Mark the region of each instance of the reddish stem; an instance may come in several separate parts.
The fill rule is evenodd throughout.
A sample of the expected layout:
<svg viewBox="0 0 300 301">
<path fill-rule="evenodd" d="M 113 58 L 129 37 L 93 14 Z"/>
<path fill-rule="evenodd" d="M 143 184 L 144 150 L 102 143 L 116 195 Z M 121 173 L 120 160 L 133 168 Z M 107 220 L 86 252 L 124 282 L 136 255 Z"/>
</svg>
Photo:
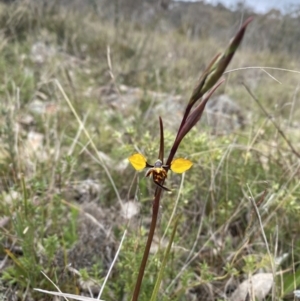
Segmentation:
<svg viewBox="0 0 300 301">
<path fill-rule="evenodd" d="M 137 301 L 138 299 L 139 294 L 142 281 L 144 274 L 147 261 L 149 256 L 150 248 L 152 243 L 155 230 L 158 216 L 160 199 L 162 190 L 159 188 L 156 189 L 155 197 L 153 202 L 153 206 L 152 210 L 153 210 L 152 214 L 152 218 L 150 228 L 146 245 L 139 272 L 132 299 L 132 301 Z"/>
</svg>

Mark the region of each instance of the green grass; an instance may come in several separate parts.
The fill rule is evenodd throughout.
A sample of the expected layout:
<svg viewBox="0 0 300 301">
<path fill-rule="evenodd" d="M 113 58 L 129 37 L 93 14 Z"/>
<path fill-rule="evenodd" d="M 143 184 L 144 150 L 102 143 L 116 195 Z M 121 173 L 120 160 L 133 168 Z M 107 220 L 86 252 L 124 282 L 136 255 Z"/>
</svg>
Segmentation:
<svg viewBox="0 0 300 301">
<path fill-rule="evenodd" d="M 96 297 L 111 264 L 124 231 L 128 230 L 117 261 L 107 282 L 101 298 L 105 300 L 129 300 L 134 287 L 149 227 L 154 184 L 141 173 L 137 175 L 127 162 L 127 157 L 140 149 L 152 163 L 157 158 L 159 146 L 158 113 L 166 124 L 165 147 L 167 153 L 174 140 L 180 118 L 174 117 L 172 105 L 176 104 L 176 114 L 180 115 L 199 76 L 215 53 L 227 46 L 213 37 L 201 40 L 190 40 L 178 31 L 166 32 L 135 26 L 125 21 L 118 27 L 100 18 L 90 8 L 85 14 L 56 5 L 44 9 L 33 3 L 29 5 L 16 4 L 0 6 L 0 19 L 2 39 L 0 61 L 0 202 L 0 255 L 3 264 L 0 271 L 0 296 L 10 301 L 17 294 L 17 300 L 46 300 L 45 294 L 35 292 L 34 288 L 56 290 L 40 271 L 42 271 L 65 292 L 90 294 L 83 283 L 93 280 Z M 240 281 L 259 271 L 271 271 L 271 265 L 256 214 L 249 198 L 252 194 L 257 203 L 265 191 L 265 196 L 258 208 L 272 257 L 289 256 L 276 270 L 285 272 L 276 279 L 275 299 L 279 300 L 299 285 L 298 263 L 300 259 L 299 228 L 299 160 L 270 121 L 266 117 L 241 84 L 242 80 L 251 87 L 254 93 L 297 150 L 299 150 L 299 123 L 298 88 L 299 74 L 268 70 L 281 84 L 259 69 L 232 71 L 218 93 L 226 93 L 238 102 L 247 121 L 244 129 L 238 129 L 225 135 L 213 135 L 211 127 L 202 122 L 184 138 L 177 155 L 190 158 L 194 164 L 183 179 L 174 173 L 168 177 L 167 186 L 173 188 L 173 193 L 163 195 L 154 245 L 158 249 L 150 255 L 139 300 L 150 300 L 172 229 L 167 227 L 175 205 L 177 213 L 181 213 L 177 231 L 160 288 L 158 300 L 207 300 L 209 293 L 208 287 L 212 287 L 212 298 L 221 298 L 217 292 L 224 292 L 230 277 Z M 264 49 L 258 53 L 245 43 L 228 69 L 250 66 L 268 66 L 296 70 L 300 62 L 282 53 Z M 140 212 L 129 221 L 122 214 L 121 205 L 133 200 L 140 208 Z M 36 62 L 31 52 L 36 41 L 44 42 L 46 52 L 52 49 L 42 62 Z M 72 105 L 89 136 L 85 134 L 72 111 Z M 108 45 L 110 50 L 111 70 L 108 65 Z M 122 85 L 131 86 L 128 92 Z M 177 100 L 176 95 L 182 95 L 182 100 Z M 251 41 L 251 35 L 247 35 L 247 42 Z M 247 246 L 242 245 L 248 237 Z M 159 242 L 165 232 L 164 241 Z"/>
</svg>

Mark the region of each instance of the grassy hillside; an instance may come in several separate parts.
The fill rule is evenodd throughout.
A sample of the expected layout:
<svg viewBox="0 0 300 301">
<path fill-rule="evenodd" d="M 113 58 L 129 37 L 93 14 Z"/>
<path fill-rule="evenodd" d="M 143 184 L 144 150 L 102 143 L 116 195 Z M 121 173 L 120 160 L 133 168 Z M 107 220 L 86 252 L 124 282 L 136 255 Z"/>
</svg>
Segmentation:
<svg viewBox="0 0 300 301">
<path fill-rule="evenodd" d="M 162 11 L 147 23 L 139 23 L 124 13 L 114 14 L 116 7 L 105 7 L 110 15 L 94 1 L 81 7 L 45 2 L 27 1 L 0 5 L 1 42 L 0 47 L 0 256 L 0 300 L 54 300 L 46 294 L 35 292 L 34 288 L 57 290 L 41 272 L 43 272 L 64 292 L 97 297 L 119 247 L 123 234 L 127 230 L 120 252 L 101 296 L 102 300 L 130 300 L 137 276 L 148 232 L 155 184 L 142 173 L 136 173 L 127 160 L 133 153 L 142 152 L 152 164 L 157 159 L 159 144 L 159 115 L 165 124 L 165 151 L 170 152 L 184 109 L 200 75 L 215 55 L 224 49 L 239 27 L 242 15 L 235 11 L 236 19 L 231 22 L 229 12 L 210 8 L 214 27 L 211 31 L 189 35 L 189 28 L 198 28 L 195 24 L 170 26 L 168 11 Z M 275 41 L 273 28 L 285 19 L 287 29 L 297 20 L 290 17 L 278 20 L 264 16 L 257 16 L 248 28 L 243 42 L 223 77 L 227 80 L 215 93 L 201 121 L 184 139 L 176 156 L 189 158 L 194 166 L 182 176 L 174 173 L 169 175 L 166 184 L 173 192 L 163 194 L 159 218 L 139 300 L 149 300 L 173 229 L 173 213 L 180 214 L 177 230 L 160 286 L 158 300 L 222 300 L 230 296 L 242 281 L 258 273 L 267 277 L 273 273 L 275 280 L 274 290 L 269 292 L 266 298 L 278 300 L 289 296 L 300 283 L 299 206 L 300 109 L 299 102 L 299 61 L 293 43 L 286 47 L 287 32 L 282 29 L 281 40 Z M 267 288 L 266 280 L 254 280 Z M 300 42 L 294 37 L 295 45 Z"/>
</svg>

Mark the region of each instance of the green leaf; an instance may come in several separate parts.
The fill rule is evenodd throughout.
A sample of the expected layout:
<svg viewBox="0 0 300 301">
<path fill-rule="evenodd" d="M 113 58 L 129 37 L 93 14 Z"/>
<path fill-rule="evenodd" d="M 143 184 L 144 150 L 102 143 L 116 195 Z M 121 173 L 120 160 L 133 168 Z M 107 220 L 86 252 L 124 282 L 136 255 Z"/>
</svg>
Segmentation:
<svg viewBox="0 0 300 301">
<path fill-rule="evenodd" d="M 295 273 L 293 273 L 283 274 L 283 285 L 282 294 L 281 298 L 282 298 L 288 294 L 292 293 L 300 284 L 300 270 L 296 270 Z"/>
</svg>

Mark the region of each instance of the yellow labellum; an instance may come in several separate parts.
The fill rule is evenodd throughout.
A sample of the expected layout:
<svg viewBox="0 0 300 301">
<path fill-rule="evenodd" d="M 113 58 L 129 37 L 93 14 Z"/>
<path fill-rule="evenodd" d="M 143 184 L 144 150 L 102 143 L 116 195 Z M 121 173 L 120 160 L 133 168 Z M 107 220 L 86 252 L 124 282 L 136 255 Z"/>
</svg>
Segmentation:
<svg viewBox="0 0 300 301">
<path fill-rule="evenodd" d="M 193 164 L 191 161 L 183 158 L 178 158 L 174 160 L 173 160 L 171 164 L 171 170 L 176 173 L 182 173 L 190 169 Z"/>
<path fill-rule="evenodd" d="M 146 166 L 146 159 L 142 154 L 136 153 L 128 158 L 129 161 L 135 169 L 139 171 L 140 170 L 144 169 Z"/>
</svg>

